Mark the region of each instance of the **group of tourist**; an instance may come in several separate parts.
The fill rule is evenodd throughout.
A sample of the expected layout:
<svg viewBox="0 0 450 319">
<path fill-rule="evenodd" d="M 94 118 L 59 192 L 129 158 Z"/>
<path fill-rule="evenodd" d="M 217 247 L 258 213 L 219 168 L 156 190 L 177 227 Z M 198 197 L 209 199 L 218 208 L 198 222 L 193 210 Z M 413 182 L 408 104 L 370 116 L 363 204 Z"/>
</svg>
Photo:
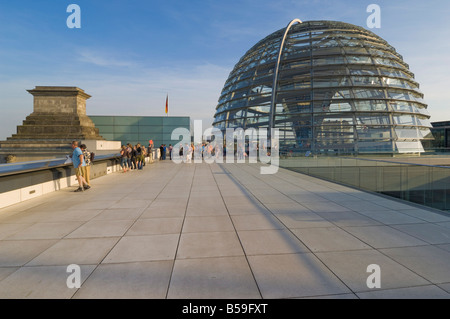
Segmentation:
<svg viewBox="0 0 450 319">
<path fill-rule="evenodd" d="M 152 146 L 150 143 L 147 149 L 139 143 L 134 146 L 128 142 L 127 145 L 122 145 L 120 153 L 121 159 L 120 165 L 124 173 L 128 171 L 135 170 L 142 170 L 145 165 L 145 158 L 151 154 Z"/>
<path fill-rule="evenodd" d="M 166 160 L 167 154 L 168 152 L 169 156 L 170 161 L 172 158 L 172 153 L 173 147 L 170 143 L 168 148 L 166 145 L 167 144 L 161 144 L 161 146 L 159 148 L 160 152 L 160 156 L 159 159 L 162 160 Z"/>
<path fill-rule="evenodd" d="M 79 146 L 77 141 L 73 141 L 72 144 L 73 153 L 72 154 L 72 161 L 75 169 L 76 175 L 77 180 L 79 185 L 78 189 L 75 190 L 75 192 L 81 192 L 90 188 L 91 188 L 90 181 L 90 171 L 92 163 L 94 153 L 89 152 L 85 144 L 82 144 Z"/>
<path fill-rule="evenodd" d="M 94 154 L 88 151 L 85 144 L 78 145 L 78 141 L 72 141 L 72 147 L 73 151 L 72 156 L 72 160 L 76 173 L 77 179 L 79 186 L 74 192 L 81 192 L 90 188 L 90 170 Z M 139 143 L 133 146 L 130 142 L 125 145 L 122 145 L 120 153 L 121 160 L 120 165 L 124 173 L 133 170 L 142 170 L 145 165 L 146 157 L 150 157 L 151 160 L 153 144 L 151 144 L 147 147 L 143 146 Z M 179 146 L 179 157 L 185 157 L 187 163 L 191 163 L 194 154 L 202 158 L 205 156 L 220 156 L 224 150 L 218 146 L 213 147 L 213 145 L 208 143 L 198 144 L 191 143 Z M 173 157 L 173 146 L 170 144 L 167 148 L 166 144 L 162 144 L 159 148 L 160 152 L 159 160 L 165 160 L 168 156 L 171 161 Z"/>
<path fill-rule="evenodd" d="M 224 150 L 220 144 L 215 145 L 208 143 L 196 144 L 192 143 L 190 144 L 181 145 L 179 149 L 179 157 L 184 158 L 186 163 L 191 163 L 193 156 L 196 158 L 213 157 L 220 158 L 222 155 Z"/>
</svg>

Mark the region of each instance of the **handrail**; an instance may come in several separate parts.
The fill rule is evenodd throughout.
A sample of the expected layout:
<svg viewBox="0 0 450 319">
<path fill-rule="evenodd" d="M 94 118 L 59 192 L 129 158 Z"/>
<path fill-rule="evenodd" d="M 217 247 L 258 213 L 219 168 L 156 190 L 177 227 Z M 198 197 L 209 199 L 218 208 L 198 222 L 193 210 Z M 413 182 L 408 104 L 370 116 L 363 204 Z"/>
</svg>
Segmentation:
<svg viewBox="0 0 450 319">
<path fill-rule="evenodd" d="M 55 159 L 49 159 L 33 161 L 12 163 L 0 164 L 0 177 L 19 174 L 27 173 L 35 171 L 39 171 L 48 169 L 53 168 L 59 168 L 67 166 L 72 166 L 72 163 L 65 163 L 67 160 L 67 158 L 57 158 Z M 120 154 L 113 153 L 115 154 L 100 155 L 96 155 L 94 162 L 104 160 L 120 157 Z"/>
<path fill-rule="evenodd" d="M 397 164 L 408 165 L 425 166 L 429 167 L 448 168 L 446 169 L 450 168 L 450 166 L 435 165 L 427 164 L 414 163 L 402 162 L 393 161 L 378 159 L 359 158 L 344 157 L 340 157 L 340 158 L 349 159 L 363 160 L 368 161 L 383 162 Z"/>
<path fill-rule="evenodd" d="M 416 163 L 406 162 L 395 161 L 383 159 L 378 159 L 362 158 L 358 157 L 336 156 L 328 156 L 306 157 L 300 157 L 295 156 L 287 158 L 292 160 L 299 159 L 306 159 L 310 160 L 315 159 L 327 159 L 325 158 L 334 159 L 340 159 L 357 160 L 366 161 L 377 162 L 381 162 L 395 164 L 401 165 L 418 166 L 432 167 L 449 169 L 450 167 L 450 166 L 437 165 Z M 420 157 L 423 158 L 425 157 Z"/>
</svg>

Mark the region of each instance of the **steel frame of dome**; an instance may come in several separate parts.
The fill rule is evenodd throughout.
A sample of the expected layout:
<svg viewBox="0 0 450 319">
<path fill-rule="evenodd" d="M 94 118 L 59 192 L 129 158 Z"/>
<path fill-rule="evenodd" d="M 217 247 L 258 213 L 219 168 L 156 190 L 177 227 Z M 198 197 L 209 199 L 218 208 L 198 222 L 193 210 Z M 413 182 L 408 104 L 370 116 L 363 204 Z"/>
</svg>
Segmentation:
<svg viewBox="0 0 450 319">
<path fill-rule="evenodd" d="M 428 110 L 414 76 L 400 54 L 384 40 L 372 32 L 361 27 L 346 23 L 333 21 L 301 21 L 295 18 L 286 27 L 273 33 L 255 44 L 240 60 L 231 72 L 221 93 L 212 125 L 224 131 L 228 128 L 279 128 L 279 146 L 281 152 L 311 152 L 315 154 L 402 153 L 419 153 L 424 151 L 420 140 L 432 139 Z"/>
</svg>

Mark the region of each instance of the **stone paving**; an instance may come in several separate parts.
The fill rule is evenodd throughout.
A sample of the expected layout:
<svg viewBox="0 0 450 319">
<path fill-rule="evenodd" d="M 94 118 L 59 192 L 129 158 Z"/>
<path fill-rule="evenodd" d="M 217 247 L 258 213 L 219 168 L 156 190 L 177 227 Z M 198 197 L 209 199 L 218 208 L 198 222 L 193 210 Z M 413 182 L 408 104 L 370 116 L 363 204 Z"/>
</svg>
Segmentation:
<svg viewBox="0 0 450 319">
<path fill-rule="evenodd" d="M 168 160 L 145 166 L 144 170 L 112 174 L 93 180 L 91 189 L 82 193 L 74 193 L 75 186 L 0 210 L 0 298 L 77 298 L 88 299 L 97 298 L 205 299 L 339 298 L 450 298 L 450 217 L 425 208 L 281 169 L 274 175 L 260 175 L 259 164 L 174 164 Z M 69 288 L 67 282 L 72 273 L 67 269 L 70 264 L 80 265 L 81 288 Z M 380 288 L 369 288 L 369 284 L 378 273 Z M 379 265 L 378 271 L 368 270 L 368 265 Z"/>
</svg>

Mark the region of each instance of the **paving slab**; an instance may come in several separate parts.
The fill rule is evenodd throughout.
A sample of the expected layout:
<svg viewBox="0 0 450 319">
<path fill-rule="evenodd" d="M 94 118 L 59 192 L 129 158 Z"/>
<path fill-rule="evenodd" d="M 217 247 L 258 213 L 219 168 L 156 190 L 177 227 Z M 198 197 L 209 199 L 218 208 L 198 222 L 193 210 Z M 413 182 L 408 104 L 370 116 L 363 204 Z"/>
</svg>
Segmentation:
<svg viewBox="0 0 450 319">
<path fill-rule="evenodd" d="M 128 229 L 130 228 L 134 221 L 132 220 L 92 220 L 85 223 L 75 230 L 66 236 L 66 238 L 85 238 L 108 237 L 112 237 L 123 236 Z"/>
<path fill-rule="evenodd" d="M 316 253 L 317 257 L 335 274 L 354 292 L 370 291 L 374 289 L 368 286 L 367 282 L 373 271 L 369 266 L 374 265 L 379 266 L 380 272 L 380 288 L 376 289 L 384 289 L 428 285 L 432 283 L 400 264 L 394 261 L 390 258 L 375 250 L 370 250 L 347 251 Z"/>
<path fill-rule="evenodd" d="M 5 239 L 10 240 L 26 240 L 49 239 L 60 239 L 68 235 L 81 226 L 85 222 L 75 221 L 70 221 L 66 222 L 49 222 L 51 223 L 42 222 L 36 223 L 12 235 L 5 238 Z"/>
<path fill-rule="evenodd" d="M 170 218 L 163 218 L 141 219 L 137 219 L 131 227 L 127 231 L 125 235 L 127 236 L 142 235 L 171 234 L 179 234 L 181 230 L 183 222 L 183 218 L 179 217 L 172 217 Z"/>
<path fill-rule="evenodd" d="M 375 226 L 353 227 L 344 227 L 345 230 L 361 240 L 372 247 L 377 248 L 388 248 L 399 247 L 412 246 L 427 245 L 427 243 L 415 237 L 409 235 L 401 231 L 391 227 L 383 225 L 384 226 Z"/>
<path fill-rule="evenodd" d="M 238 234 L 246 255 L 250 256 L 253 255 L 270 255 L 283 254 L 296 253 L 309 252 L 308 248 L 296 237 L 288 230 L 276 230 L 269 229 L 265 230 L 238 231 Z"/>
<path fill-rule="evenodd" d="M 229 216 L 192 216 L 190 217 L 186 217 L 184 221 L 183 228 L 183 233 L 213 232 L 235 231 L 233 225 Z"/>
<path fill-rule="evenodd" d="M 165 299 L 167 293 L 173 265 L 173 261 L 155 261 L 151 262 L 139 262 L 115 264 L 102 264 L 97 267 L 76 293 L 73 298 L 78 299 Z"/>
<path fill-rule="evenodd" d="M 23 266 L 35 257 L 57 242 L 57 240 L 9 240 L 7 241 L 0 241 L 0 267 Z"/>
<path fill-rule="evenodd" d="M 450 260 L 450 253 L 432 245 L 425 246 L 409 247 L 383 249 L 379 250 L 384 254 L 433 283 L 437 284 L 446 283 L 450 283 L 450 274 L 449 270 Z"/>
<path fill-rule="evenodd" d="M 7 277 L 0 281 L 0 298 L 17 299 L 67 299 L 72 298 L 76 291 L 76 288 L 68 288 L 67 283 L 68 275 L 67 266 L 38 266 L 34 267 L 21 267 Z M 85 280 L 94 269 L 95 265 L 85 265 L 80 268 L 81 274 L 81 284 Z"/>
<path fill-rule="evenodd" d="M 408 224 L 423 223 L 423 220 L 416 218 L 406 214 L 400 213 L 399 211 L 389 210 L 384 210 L 380 211 L 377 210 L 373 211 L 365 211 L 359 212 L 366 216 L 383 224 L 389 225 L 402 224 Z"/>
<path fill-rule="evenodd" d="M 148 261 L 169 260 L 173 260 L 175 255 L 179 234 L 165 234 L 161 235 L 135 236 L 122 237 L 120 240 L 101 263 L 118 263 L 131 262 Z"/>
<path fill-rule="evenodd" d="M 427 224 L 418 224 L 396 225 L 391 226 L 412 236 L 416 237 L 428 243 L 433 244 L 445 244 L 450 243 L 450 228 L 443 227 L 439 225 L 429 223 Z"/>
<path fill-rule="evenodd" d="M 67 266 L 72 264 L 83 265 L 90 265 L 99 264 L 119 240 L 119 237 L 101 238 L 62 239 L 41 253 L 26 264 L 26 266 L 65 265 Z"/>
<path fill-rule="evenodd" d="M 323 228 L 310 228 L 292 229 L 293 233 L 313 252 L 335 251 L 354 250 L 366 249 L 371 248 L 367 244 L 345 231 L 338 227 L 327 227 Z"/>
<path fill-rule="evenodd" d="M 177 259 L 211 257 L 234 256 L 245 255 L 239 241 L 238 237 L 235 232 L 203 232 L 201 233 L 183 233 L 180 238 L 179 248 L 177 254 Z"/>
<path fill-rule="evenodd" d="M 311 253 L 303 253 L 299 254 L 269 255 L 247 256 L 259 287 L 263 298 L 271 299 L 276 298 L 289 298 L 349 293 L 350 291 L 333 273 L 320 262 L 318 258 Z"/>
<path fill-rule="evenodd" d="M 235 256 L 233 257 L 207 258 L 176 260 L 168 293 L 168 299 L 257 299 L 262 298 L 248 263 L 244 256 Z"/>
</svg>

